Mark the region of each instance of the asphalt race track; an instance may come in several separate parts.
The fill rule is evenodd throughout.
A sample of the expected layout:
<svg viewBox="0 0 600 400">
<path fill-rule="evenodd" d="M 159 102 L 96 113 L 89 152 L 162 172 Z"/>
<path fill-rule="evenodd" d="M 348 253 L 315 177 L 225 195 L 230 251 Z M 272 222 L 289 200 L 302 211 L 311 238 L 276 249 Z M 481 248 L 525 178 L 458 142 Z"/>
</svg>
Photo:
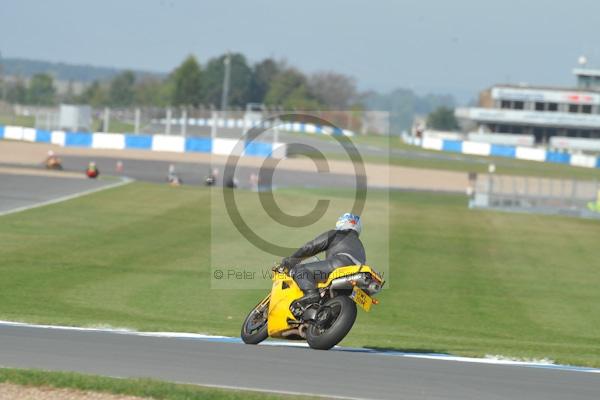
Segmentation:
<svg viewBox="0 0 600 400">
<path fill-rule="evenodd" d="M 28 175 L 4 174 L 0 174 L 0 215 L 8 211 L 23 207 L 29 207 L 37 204 L 55 200 L 62 197 L 75 194 L 86 191 L 101 188 L 113 183 L 109 181 L 85 179 L 66 178 L 59 175 L 55 177 Z"/>
<path fill-rule="evenodd" d="M 93 159 L 101 172 L 106 175 L 119 175 L 115 168 L 117 161 L 122 160 L 124 167 L 123 174 L 136 180 L 160 183 L 166 183 L 170 163 L 175 165 L 177 174 L 182 180 L 184 184 L 203 185 L 211 167 L 208 163 L 197 162 L 193 163 L 184 162 L 180 163 L 154 160 L 121 159 L 105 157 L 97 157 Z M 295 171 L 280 170 L 276 169 L 273 178 L 273 187 L 339 187 L 354 188 L 356 185 L 354 176 L 349 175 L 339 175 L 328 173 L 310 173 Z M 62 156 L 63 166 L 66 171 L 84 171 L 91 157 L 77 156 Z M 250 174 L 259 172 L 257 168 L 238 166 L 235 174 L 241 188 L 250 188 Z M 215 165 L 219 170 L 218 184 L 222 184 L 224 165 Z"/>
<path fill-rule="evenodd" d="M 156 337 L 100 331 L 83 331 L 0 324 L 0 365 L 5 367 L 34 368 L 106 375 L 116 377 L 148 377 L 177 382 L 269 391 L 307 393 L 329 397 L 392 399 L 459 399 L 463 400 L 512 399 L 596 399 L 600 397 L 600 374 L 595 373 L 515 366 L 493 365 L 415 358 L 382 354 L 368 354 L 350 349 L 346 350 L 317 351 L 301 347 L 245 345 L 226 338 L 216 340 L 188 337 Z"/>
</svg>

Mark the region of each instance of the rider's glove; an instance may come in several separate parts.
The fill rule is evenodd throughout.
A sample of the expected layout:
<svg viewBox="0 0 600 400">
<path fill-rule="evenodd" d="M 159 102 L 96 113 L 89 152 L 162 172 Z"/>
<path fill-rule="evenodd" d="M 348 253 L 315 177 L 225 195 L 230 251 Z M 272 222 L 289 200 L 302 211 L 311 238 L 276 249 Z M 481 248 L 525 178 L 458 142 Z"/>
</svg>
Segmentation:
<svg viewBox="0 0 600 400">
<path fill-rule="evenodd" d="M 296 259 L 292 257 L 286 257 L 282 259 L 281 264 L 281 265 L 289 270 L 290 269 L 296 265 L 297 263 Z"/>
<path fill-rule="evenodd" d="M 283 266 L 283 265 L 279 263 L 280 264 L 275 264 L 272 269 L 273 272 L 278 273 L 283 273 L 287 274 L 288 270 L 289 269 Z"/>
</svg>

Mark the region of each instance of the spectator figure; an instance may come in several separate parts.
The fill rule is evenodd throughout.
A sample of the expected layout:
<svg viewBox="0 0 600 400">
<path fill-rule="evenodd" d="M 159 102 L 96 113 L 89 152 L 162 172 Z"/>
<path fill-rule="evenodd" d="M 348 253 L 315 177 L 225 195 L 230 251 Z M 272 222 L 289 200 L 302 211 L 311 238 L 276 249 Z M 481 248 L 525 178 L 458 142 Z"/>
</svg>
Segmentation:
<svg viewBox="0 0 600 400">
<path fill-rule="evenodd" d="M 88 177 L 89 178 L 94 179 L 98 177 L 100 173 L 98 168 L 97 167 L 95 162 L 93 161 L 91 161 L 88 165 L 87 169 L 86 170 L 86 174 Z"/>
</svg>

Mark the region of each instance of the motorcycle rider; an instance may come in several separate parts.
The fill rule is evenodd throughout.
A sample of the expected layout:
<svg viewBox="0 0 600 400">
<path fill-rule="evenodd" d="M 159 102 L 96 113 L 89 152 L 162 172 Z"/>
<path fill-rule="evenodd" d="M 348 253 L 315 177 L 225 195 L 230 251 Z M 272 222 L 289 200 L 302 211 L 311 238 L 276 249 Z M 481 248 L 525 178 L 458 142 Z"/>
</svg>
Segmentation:
<svg viewBox="0 0 600 400">
<path fill-rule="evenodd" d="M 290 275 L 298 285 L 305 295 L 297 300 L 293 306 L 298 305 L 304 308 L 319 301 L 320 295 L 316 283 L 325 281 L 333 270 L 342 266 L 353 265 L 360 265 L 366 263 L 366 254 L 362 243 L 359 238 L 362 228 L 360 216 L 345 212 L 337 221 L 335 230 L 328 230 L 305 244 L 289 257 L 284 258 L 281 262 L 281 266 L 288 269 Z M 305 258 L 314 256 L 324 251 L 326 252 L 326 258 L 321 261 L 299 264 Z"/>
</svg>

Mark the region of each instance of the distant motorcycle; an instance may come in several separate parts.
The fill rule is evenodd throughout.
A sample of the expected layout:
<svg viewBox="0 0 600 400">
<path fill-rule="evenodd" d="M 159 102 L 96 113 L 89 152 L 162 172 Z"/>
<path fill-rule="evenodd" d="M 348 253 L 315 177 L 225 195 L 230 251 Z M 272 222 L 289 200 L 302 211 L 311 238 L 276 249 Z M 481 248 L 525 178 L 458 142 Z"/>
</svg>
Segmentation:
<svg viewBox="0 0 600 400">
<path fill-rule="evenodd" d="M 312 349 L 328 350 L 340 342 L 350 331 L 355 321 L 357 313 L 357 303 L 364 311 L 369 311 L 372 305 L 379 302 L 371 296 L 379 293 L 385 281 L 370 267 L 365 265 L 342 266 L 333 271 L 326 282 L 317 284 L 321 297 L 318 304 L 310 305 L 304 309 L 292 307 L 292 303 L 304 295 L 302 291 L 283 267 L 275 266 L 271 293 L 250 312 L 243 323 L 241 331 L 241 337 L 245 344 L 257 344 L 269 337 L 297 340 L 306 340 Z"/>
<path fill-rule="evenodd" d="M 45 164 L 46 169 L 53 170 L 63 170 L 62 162 L 61 159 L 55 156 L 51 156 L 46 159 Z"/>
</svg>

